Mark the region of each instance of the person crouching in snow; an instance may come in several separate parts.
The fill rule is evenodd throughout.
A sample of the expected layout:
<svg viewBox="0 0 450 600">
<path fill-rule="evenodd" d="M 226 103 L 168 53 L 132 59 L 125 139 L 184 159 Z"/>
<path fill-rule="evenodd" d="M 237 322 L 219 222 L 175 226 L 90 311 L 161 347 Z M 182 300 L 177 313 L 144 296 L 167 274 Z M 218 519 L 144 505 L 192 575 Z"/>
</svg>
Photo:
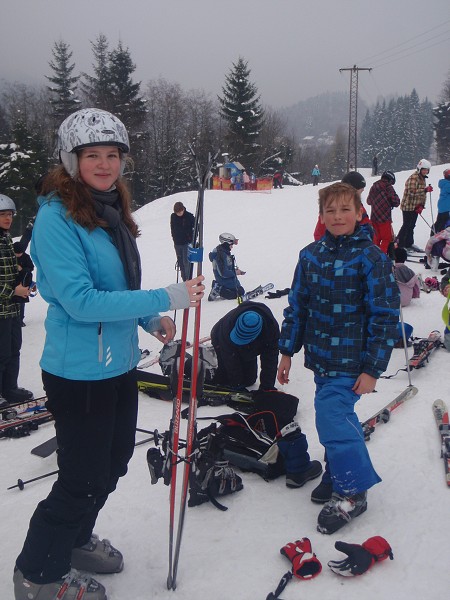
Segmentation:
<svg viewBox="0 0 450 600">
<path fill-rule="evenodd" d="M 403 248 L 395 248 L 394 252 L 395 254 L 394 274 L 400 291 L 400 296 L 401 306 L 404 307 L 409 305 L 412 298 L 416 298 L 420 297 L 420 289 L 418 277 L 414 272 L 414 271 L 404 264 L 407 259 L 407 251 Z"/>
</svg>

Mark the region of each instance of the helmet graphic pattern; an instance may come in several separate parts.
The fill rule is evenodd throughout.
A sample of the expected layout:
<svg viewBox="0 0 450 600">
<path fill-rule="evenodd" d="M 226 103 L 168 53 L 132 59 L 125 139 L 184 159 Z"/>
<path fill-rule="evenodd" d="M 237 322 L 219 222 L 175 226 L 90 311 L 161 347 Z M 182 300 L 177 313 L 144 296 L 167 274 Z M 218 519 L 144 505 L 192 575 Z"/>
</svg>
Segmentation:
<svg viewBox="0 0 450 600">
<path fill-rule="evenodd" d="M 395 184 L 396 180 L 395 174 L 391 171 L 388 170 L 383 172 L 382 177 L 383 178 L 389 181 L 390 184 Z"/>
<path fill-rule="evenodd" d="M 426 169 L 430 170 L 431 168 L 431 163 L 426 159 L 422 159 L 418 162 L 417 166 L 417 170 Z"/>
<path fill-rule="evenodd" d="M 89 108 L 77 111 L 65 119 L 58 130 L 57 149 L 59 151 L 73 152 L 84 147 L 99 145 L 106 145 L 117 146 L 125 153 L 129 153 L 129 140 L 126 128 L 120 120 L 109 112 L 99 109 Z"/>
</svg>

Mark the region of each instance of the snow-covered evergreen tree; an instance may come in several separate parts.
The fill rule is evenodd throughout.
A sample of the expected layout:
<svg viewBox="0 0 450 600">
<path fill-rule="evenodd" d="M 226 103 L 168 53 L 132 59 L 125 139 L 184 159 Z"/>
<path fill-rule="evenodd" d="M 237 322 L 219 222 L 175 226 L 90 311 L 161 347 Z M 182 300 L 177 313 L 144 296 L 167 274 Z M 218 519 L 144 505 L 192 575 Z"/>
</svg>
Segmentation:
<svg viewBox="0 0 450 600">
<path fill-rule="evenodd" d="M 53 60 L 48 63 L 53 72 L 52 76 L 46 76 L 46 78 L 52 85 L 48 86 L 48 89 L 51 93 L 50 103 L 52 107 L 52 115 L 55 128 L 69 115 L 80 108 L 81 103 L 77 95 L 77 83 L 80 77 L 72 75 L 76 63 L 70 63 L 73 53 L 65 42 L 61 40 L 54 44 L 52 50 Z"/>
<path fill-rule="evenodd" d="M 108 41 L 105 35 L 99 34 L 95 42 L 91 42 L 92 49 L 95 60 L 93 66 L 92 64 L 94 75 L 83 73 L 80 82 L 80 87 L 85 99 L 85 106 L 102 108 L 103 110 L 114 111 L 115 101 L 111 88 L 111 79 L 109 65 L 109 58 Z"/>
<path fill-rule="evenodd" d="M 250 70 L 247 62 L 240 56 L 237 62 L 226 77 L 226 82 L 222 89 L 223 95 L 218 97 L 221 108 L 221 114 L 227 125 L 227 131 L 225 135 L 225 140 L 230 157 L 241 162 L 245 168 L 255 170 L 255 164 L 260 151 L 259 138 L 261 128 L 264 118 L 264 113 L 256 85 L 250 81 Z"/>
</svg>

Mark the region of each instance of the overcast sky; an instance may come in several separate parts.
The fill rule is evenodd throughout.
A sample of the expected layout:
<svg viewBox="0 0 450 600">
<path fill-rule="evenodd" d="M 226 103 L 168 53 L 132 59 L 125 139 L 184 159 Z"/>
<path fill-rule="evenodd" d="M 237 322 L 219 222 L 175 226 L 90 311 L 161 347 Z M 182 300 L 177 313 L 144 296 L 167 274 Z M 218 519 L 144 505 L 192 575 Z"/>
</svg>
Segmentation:
<svg viewBox="0 0 450 600">
<path fill-rule="evenodd" d="M 185 89 L 202 89 L 214 95 L 220 94 L 225 76 L 240 55 L 247 60 L 251 71 L 251 79 L 258 87 L 263 105 L 289 106 L 301 100 L 325 91 L 348 91 L 350 79 L 349 72 L 339 73 L 339 68 L 373 67 L 372 72 L 361 72 L 359 78 L 359 95 L 371 105 L 380 95 L 409 94 L 414 87 L 422 100 L 426 96 L 434 103 L 450 70 L 450 13 L 448 0 L 160 0 L 0 0 L 0 79 L 46 84 L 44 76 L 53 74 L 48 65 L 54 42 L 62 39 L 71 47 L 76 75 L 81 71 L 92 73 L 93 56 L 90 43 L 101 33 L 107 36 L 111 50 L 120 41 L 127 46 L 136 65 L 135 80 L 147 81 L 161 76 L 171 82 L 177 82 Z"/>
</svg>

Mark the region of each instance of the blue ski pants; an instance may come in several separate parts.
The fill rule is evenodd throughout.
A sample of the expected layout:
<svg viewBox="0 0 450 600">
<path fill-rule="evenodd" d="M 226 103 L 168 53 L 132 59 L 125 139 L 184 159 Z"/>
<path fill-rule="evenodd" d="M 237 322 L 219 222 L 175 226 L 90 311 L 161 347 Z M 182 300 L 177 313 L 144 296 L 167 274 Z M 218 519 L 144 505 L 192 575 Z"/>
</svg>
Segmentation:
<svg viewBox="0 0 450 600">
<path fill-rule="evenodd" d="M 366 490 L 381 481 L 372 464 L 368 453 L 361 425 L 354 410 L 355 403 L 359 400 L 360 396 L 351 391 L 356 379 L 348 377 L 327 377 L 315 376 L 316 392 L 315 398 L 316 426 L 320 441 L 325 449 L 327 465 L 333 486 L 333 490 L 348 497 Z"/>
</svg>

